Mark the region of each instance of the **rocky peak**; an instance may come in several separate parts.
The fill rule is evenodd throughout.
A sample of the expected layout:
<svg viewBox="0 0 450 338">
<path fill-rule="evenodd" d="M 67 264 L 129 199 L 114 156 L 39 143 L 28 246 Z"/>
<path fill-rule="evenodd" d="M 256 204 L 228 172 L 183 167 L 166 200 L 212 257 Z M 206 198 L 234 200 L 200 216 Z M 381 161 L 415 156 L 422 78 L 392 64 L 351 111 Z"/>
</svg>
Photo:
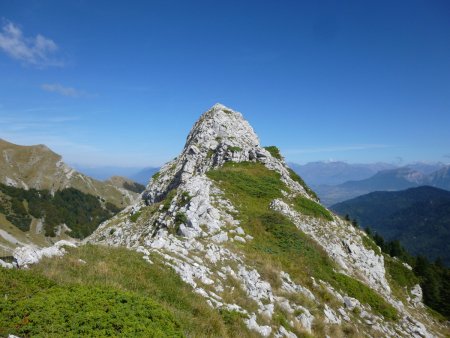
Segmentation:
<svg viewBox="0 0 450 338">
<path fill-rule="evenodd" d="M 290 185 L 295 186 L 294 190 L 304 190 L 295 182 L 291 180 L 283 160 L 274 158 L 267 150 L 260 146 L 258 137 L 250 125 L 241 114 L 221 104 L 216 104 L 205 112 L 194 125 L 187 138 L 186 143 L 180 156 L 165 165 L 149 184 L 144 194 L 144 198 L 150 203 L 162 200 L 168 192 L 196 175 L 201 175 L 214 168 L 222 166 L 226 162 L 233 162 L 256 161 L 263 163 L 268 167 L 279 172 L 283 180 L 288 181 Z"/>
<path fill-rule="evenodd" d="M 257 136 L 250 125 L 243 117 L 241 113 L 233 111 L 232 109 L 228 108 L 221 104 L 215 104 L 212 108 L 203 114 L 195 124 L 188 136 L 185 150 L 194 146 L 209 150 L 216 150 L 219 145 L 231 147 L 238 147 L 243 149 L 248 148 L 259 147 L 259 141 Z"/>
</svg>

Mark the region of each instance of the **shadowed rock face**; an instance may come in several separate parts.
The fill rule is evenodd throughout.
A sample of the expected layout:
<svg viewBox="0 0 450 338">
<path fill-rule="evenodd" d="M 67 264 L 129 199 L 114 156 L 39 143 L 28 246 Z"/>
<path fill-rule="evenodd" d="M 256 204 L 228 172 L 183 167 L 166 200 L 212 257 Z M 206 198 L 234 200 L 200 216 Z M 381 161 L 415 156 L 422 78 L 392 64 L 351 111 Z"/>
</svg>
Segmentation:
<svg viewBox="0 0 450 338">
<path fill-rule="evenodd" d="M 260 146 L 258 138 L 251 127 L 241 114 L 218 103 L 201 116 L 192 129 L 182 152 L 179 156 L 165 165 L 151 180 L 142 196 L 142 200 L 126 209 L 110 220 L 102 224 L 87 241 L 115 246 L 122 245 L 142 253 L 144 257 L 151 265 L 154 254 L 170 267 L 214 308 L 240 312 L 247 327 L 262 336 L 295 337 L 295 327 L 300 327 L 303 332 L 312 332 L 316 321 L 325 325 L 353 325 L 357 331 L 369 336 L 431 336 L 427 328 L 412 314 L 411 307 L 422 307 L 421 303 L 403 304 L 393 296 L 386 275 L 383 256 L 364 245 L 364 234 L 331 213 L 327 219 L 308 215 L 293 208 L 294 198 L 301 198 L 312 204 L 316 203 L 307 193 L 302 185 L 292 179 L 288 168 L 283 160 L 272 156 L 270 152 Z M 239 168 L 257 167 L 261 171 L 270 173 L 282 182 L 278 196 L 265 205 L 265 211 L 284 215 L 295 231 L 301 231 L 324 250 L 339 272 L 365 283 L 400 313 L 400 319 L 395 322 L 386 321 L 370 307 L 324 281 L 317 278 L 299 283 L 299 276 L 290 275 L 283 266 L 273 268 L 278 282 L 269 281 L 263 269 L 246 256 L 241 245 L 255 246 L 256 237 L 249 224 L 245 224 L 238 212 L 241 201 L 231 202 L 216 180 L 210 179 L 208 171 L 225 166 L 225 170 L 231 169 L 229 163 L 247 162 Z M 277 321 L 277 311 L 282 311 L 286 317 L 286 328 Z M 247 303 L 228 297 L 237 289 L 241 290 L 240 298 L 246 299 Z M 325 291 L 334 302 L 325 303 L 322 297 Z M 419 320 L 429 321 L 425 314 Z M 320 304 L 319 308 L 313 308 L 310 304 Z"/>
</svg>

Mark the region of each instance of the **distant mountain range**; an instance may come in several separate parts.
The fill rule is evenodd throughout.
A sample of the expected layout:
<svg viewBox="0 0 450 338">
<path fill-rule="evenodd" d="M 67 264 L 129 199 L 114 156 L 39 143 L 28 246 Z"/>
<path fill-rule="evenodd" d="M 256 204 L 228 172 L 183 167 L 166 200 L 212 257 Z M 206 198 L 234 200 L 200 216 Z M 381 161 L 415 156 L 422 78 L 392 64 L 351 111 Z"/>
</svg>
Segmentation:
<svg viewBox="0 0 450 338">
<path fill-rule="evenodd" d="M 108 166 L 91 167 L 78 164 L 74 164 L 73 167 L 84 174 L 99 180 L 106 180 L 114 176 L 120 176 L 125 177 L 133 181 L 143 185 L 147 185 L 152 175 L 160 169 L 157 167 L 130 167 Z"/>
<path fill-rule="evenodd" d="M 430 164 L 417 162 L 403 167 L 391 168 L 394 166 L 384 163 L 378 163 L 362 165 L 360 164 L 350 164 L 343 162 L 314 162 L 301 166 L 295 165 L 294 168 L 316 192 L 320 198 L 323 204 L 328 206 L 359 196 L 375 191 L 395 191 L 424 185 L 428 185 L 444 189 L 450 189 L 450 174 L 449 170 L 450 166 L 442 163 Z M 341 181 L 350 177 L 354 178 L 343 182 Z M 390 168 L 377 171 L 378 168 Z"/>
<path fill-rule="evenodd" d="M 132 180 L 141 184 L 146 185 L 149 183 L 150 179 L 155 173 L 159 171 L 160 168 L 156 167 L 146 167 L 130 176 L 128 177 Z"/>
<path fill-rule="evenodd" d="M 450 267 L 450 192 L 430 186 L 424 186 L 395 192 L 374 192 L 331 206 L 332 210 L 343 216 L 347 214 L 352 218 L 356 219 L 362 227 L 370 227 L 388 240 L 399 240 L 413 255 L 422 255 L 432 260 L 441 257 L 446 265 Z"/>
<path fill-rule="evenodd" d="M 302 165 L 293 163 L 289 163 L 292 169 L 298 173 L 305 181 L 309 186 L 328 185 L 337 185 L 352 180 L 362 180 L 371 176 L 382 170 L 393 169 L 397 167 L 396 165 L 381 162 L 377 163 L 361 164 L 352 164 L 340 161 L 330 161 L 328 162 L 312 162 Z"/>
</svg>

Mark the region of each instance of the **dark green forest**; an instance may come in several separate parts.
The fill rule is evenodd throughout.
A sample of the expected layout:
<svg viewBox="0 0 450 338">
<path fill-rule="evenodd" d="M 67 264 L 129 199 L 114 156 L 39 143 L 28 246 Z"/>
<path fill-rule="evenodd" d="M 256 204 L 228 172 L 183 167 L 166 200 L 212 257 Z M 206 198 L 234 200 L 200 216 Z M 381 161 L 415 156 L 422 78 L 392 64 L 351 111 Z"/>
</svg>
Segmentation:
<svg viewBox="0 0 450 338">
<path fill-rule="evenodd" d="M 111 203 L 100 200 L 100 198 L 82 192 L 73 188 L 69 188 L 58 191 L 52 195 L 48 190 L 39 190 L 33 189 L 25 190 L 0 184 L 0 213 L 4 214 L 8 221 L 23 231 L 29 231 L 32 219 L 32 217 L 45 219 L 44 225 L 45 235 L 51 237 L 55 236 L 55 228 L 59 225 L 64 223 L 71 229 L 70 236 L 77 238 L 84 238 L 89 235 L 97 228 L 99 224 L 112 216 L 120 210 Z"/>
<path fill-rule="evenodd" d="M 392 241 L 398 240 L 413 256 L 425 256 L 428 260 L 433 261 L 440 258 L 445 266 L 450 267 L 450 192 L 445 190 L 426 186 L 400 191 L 392 191 L 374 192 L 335 205 L 330 208 L 341 216 L 348 214 L 355 218 L 362 227 L 369 227 L 387 240 Z"/>
<path fill-rule="evenodd" d="M 442 260 L 438 258 L 433 262 L 421 255 L 415 256 L 411 255 L 401 244 L 398 240 L 387 241 L 379 234 L 366 226 L 365 231 L 369 236 L 381 250 L 385 254 L 402 262 L 406 263 L 412 267 L 412 271 L 405 269 L 395 269 L 394 265 L 391 270 L 388 263 L 388 270 L 393 277 L 399 279 L 408 279 L 407 283 L 416 283 L 418 280 L 423 292 L 423 302 L 429 307 L 443 315 L 450 320 L 450 269 L 444 266 Z M 353 219 L 352 224 L 358 228 L 358 222 Z M 346 215 L 346 220 L 350 220 L 350 216 Z"/>
</svg>

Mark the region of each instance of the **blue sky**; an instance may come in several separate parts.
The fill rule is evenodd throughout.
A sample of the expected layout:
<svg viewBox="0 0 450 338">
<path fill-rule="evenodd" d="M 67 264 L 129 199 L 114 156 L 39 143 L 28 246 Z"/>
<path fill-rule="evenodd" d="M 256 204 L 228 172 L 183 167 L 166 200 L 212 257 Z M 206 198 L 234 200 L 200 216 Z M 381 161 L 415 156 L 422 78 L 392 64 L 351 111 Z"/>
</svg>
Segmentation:
<svg viewBox="0 0 450 338">
<path fill-rule="evenodd" d="M 44 143 L 62 155 L 67 162 L 88 165 L 153 166 L 161 164 L 177 155 L 183 147 L 187 134 L 199 115 L 215 103 L 220 102 L 243 113 L 258 134 L 263 145 L 278 145 L 288 160 L 299 163 L 332 159 L 353 162 L 450 161 L 450 3 L 446 1 L 220 1 L 40 1 L 2 0 L 0 7 L 0 137 L 19 144 Z"/>
</svg>

